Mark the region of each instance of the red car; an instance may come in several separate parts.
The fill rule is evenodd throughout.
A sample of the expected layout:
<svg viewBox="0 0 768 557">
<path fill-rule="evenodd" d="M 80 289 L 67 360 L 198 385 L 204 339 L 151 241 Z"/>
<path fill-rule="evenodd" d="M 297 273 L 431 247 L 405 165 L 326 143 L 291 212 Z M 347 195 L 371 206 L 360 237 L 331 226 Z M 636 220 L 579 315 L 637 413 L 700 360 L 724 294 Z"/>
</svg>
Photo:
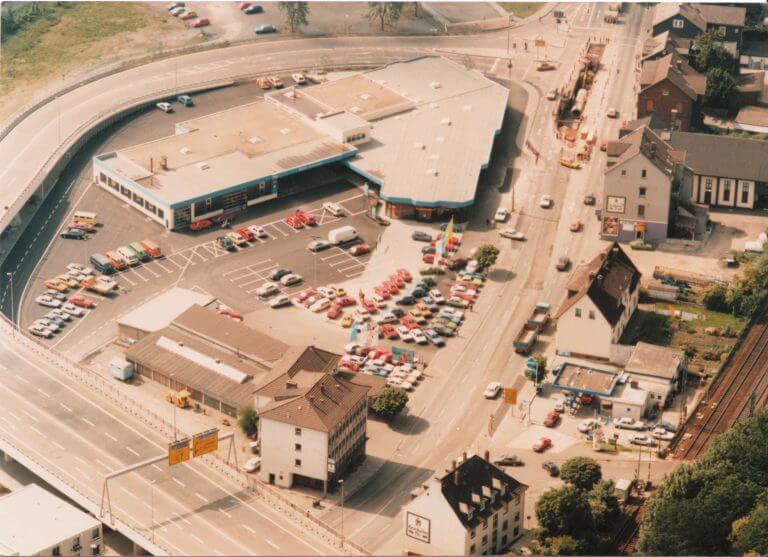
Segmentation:
<svg viewBox="0 0 768 557">
<path fill-rule="evenodd" d="M 296 297 L 294 299 L 298 302 L 300 303 L 304 301 L 308 298 L 317 294 L 316 290 L 311 288 L 309 288 L 298 293 Z"/>
<path fill-rule="evenodd" d="M 579 396 L 581 404 L 587 406 L 591 405 L 593 401 L 593 397 L 591 395 L 585 394 L 580 394 Z"/>
<path fill-rule="evenodd" d="M 210 20 L 207 18 L 200 18 L 192 23 L 190 27 L 197 28 L 204 27 L 210 25 Z"/>
<path fill-rule="evenodd" d="M 398 339 L 399 337 L 394 327 L 390 324 L 382 324 L 379 329 L 381 334 L 386 338 L 392 340 Z"/>
<path fill-rule="evenodd" d="M 397 270 L 397 274 L 406 282 L 411 282 L 413 279 L 412 275 L 405 269 L 402 269 L 402 268 Z"/>
<path fill-rule="evenodd" d="M 403 278 L 399 275 L 398 274 L 394 274 L 389 276 L 389 282 L 394 283 L 396 284 L 399 289 L 401 289 L 405 287 L 405 282 Z"/>
<path fill-rule="evenodd" d="M 386 283 L 382 283 L 381 288 L 386 289 L 390 294 L 391 295 L 397 295 L 399 292 L 399 288 L 398 290 L 397 285 L 389 282 L 384 282 Z"/>
<path fill-rule="evenodd" d="M 452 295 L 464 300 L 470 303 L 472 303 L 475 301 L 475 297 L 471 295 L 466 292 L 453 292 Z"/>
<path fill-rule="evenodd" d="M 388 287 L 381 285 L 374 287 L 374 292 L 385 300 L 387 300 L 391 299 L 391 295 Z"/>
<path fill-rule="evenodd" d="M 285 222 L 295 229 L 300 229 L 304 227 L 303 223 L 298 217 L 296 214 L 289 216 L 285 218 Z"/>
<path fill-rule="evenodd" d="M 356 304 L 356 300 L 353 298 L 349 296 L 344 296 L 336 299 L 337 302 L 343 307 L 352 306 Z"/>
<path fill-rule="evenodd" d="M 550 438 L 542 437 L 533 445 L 532 450 L 535 452 L 542 452 L 548 448 L 553 444 Z"/>
<path fill-rule="evenodd" d="M 73 221 L 67 225 L 67 229 L 71 230 L 75 229 L 80 230 L 87 232 L 93 232 L 95 229 L 94 225 L 90 223 Z"/>
<path fill-rule="evenodd" d="M 244 10 L 251 6 L 251 3 L 249 2 L 241 2 L 239 5 L 239 9 L 242 10 Z"/>
<path fill-rule="evenodd" d="M 406 315 L 401 319 L 401 323 L 405 326 L 410 330 L 414 329 L 419 328 L 419 325 L 417 321 L 412 316 Z"/>
<path fill-rule="evenodd" d="M 366 244 L 359 244 L 354 246 L 349 249 L 349 253 L 354 256 L 360 256 L 366 254 L 370 252 L 370 246 Z"/>
<path fill-rule="evenodd" d="M 314 216 L 298 209 L 295 213 L 295 215 L 302 224 L 309 226 L 316 226 L 317 222 Z"/>
<path fill-rule="evenodd" d="M 392 363 L 392 356 L 391 352 L 385 350 L 377 349 L 373 349 L 367 354 L 370 360 L 377 360 L 384 359 L 387 363 Z"/>
<path fill-rule="evenodd" d="M 198 231 L 207 229 L 213 226 L 213 221 L 209 219 L 202 219 L 204 220 L 195 221 L 189 225 L 189 229 L 193 231 Z"/>
<path fill-rule="evenodd" d="M 245 227 L 241 227 L 236 229 L 235 232 L 241 236 L 241 237 L 247 241 L 251 241 L 255 239 L 253 234 L 246 228 Z"/>
<path fill-rule="evenodd" d="M 422 261 L 425 263 L 429 264 L 433 264 L 435 260 L 435 255 L 433 254 L 424 254 L 422 257 Z"/>
<path fill-rule="evenodd" d="M 330 319 L 337 319 L 342 314 L 342 310 L 340 306 L 335 304 L 334 305 L 331 310 L 328 311 L 327 316 Z"/>
<path fill-rule="evenodd" d="M 68 302 L 80 307 L 87 308 L 91 308 L 95 305 L 93 301 L 88 298 L 82 296 L 74 295 L 68 298 Z"/>
<path fill-rule="evenodd" d="M 376 314 L 378 313 L 378 309 L 376 305 L 373 301 L 373 300 L 368 299 L 364 299 L 362 303 L 362 305 L 368 312 L 372 314 Z"/>
<path fill-rule="evenodd" d="M 550 411 L 547 415 L 544 421 L 544 425 L 547 427 L 554 427 L 558 422 L 560 418 L 560 414 L 556 411 Z"/>
<path fill-rule="evenodd" d="M 242 319 L 242 315 L 240 311 L 237 311 L 227 307 L 220 307 L 217 312 L 221 315 L 226 315 L 236 319 Z"/>
</svg>

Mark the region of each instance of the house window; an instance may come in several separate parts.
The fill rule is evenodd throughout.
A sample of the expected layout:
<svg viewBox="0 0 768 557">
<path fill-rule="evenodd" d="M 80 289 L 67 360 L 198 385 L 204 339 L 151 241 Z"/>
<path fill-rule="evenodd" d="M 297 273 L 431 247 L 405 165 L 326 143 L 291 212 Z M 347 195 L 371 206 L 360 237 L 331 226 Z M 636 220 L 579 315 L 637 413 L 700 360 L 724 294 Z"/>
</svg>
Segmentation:
<svg viewBox="0 0 768 557">
<path fill-rule="evenodd" d="M 723 180 L 723 187 L 722 192 L 723 200 L 726 202 L 730 201 L 731 193 L 731 187 L 732 181 L 730 180 Z"/>
<path fill-rule="evenodd" d="M 507 534 L 504 534 L 501 540 L 502 546 L 506 546 L 507 542 Z"/>
<path fill-rule="evenodd" d="M 164 217 L 164 212 L 163 210 L 158 208 L 157 211 L 157 216 L 161 219 L 165 218 Z"/>
<path fill-rule="evenodd" d="M 488 541 L 488 537 L 487 534 L 483 536 L 482 540 L 482 544 L 485 545 L 486 545 Z"/>
<path fill-rule="evenodd" d="M 654 111 L 654 103 L 652 99 L 648 99 L 647 101 L 646 99 L 646 111 Z"/>
<path fill-rule="evenodd" d="M 471 540 L 472 539 L 474 539 L 476 535 L 476 532 L 474 528 L 473 528 L 470 533 Z"/>
<path fill-rule="evenodd" d="M 295 459 L 295 466 L 297 467 L 301 467 L 301 463 L 302 463 L 301 459 Z"/>
<path fill-rule="evenodd" d="M 59 556 L 60 554 L 60 548 L 59 546 L 55 546 L 52 550 L 52 555 L 55 557 Z"/>
<path fill-rule="evenodd" d="M 127 188 L 126 187 L 121 185 L 120 188 L 121 193 L 126 197 L 130 199 L 131 197 L 131 191 Z"/>
<path fill-rule="evenodd" d="M 621 176 L 626 176 L 626 171 L 627 170 L 623 169 L 621 171 Z"/>
<path fill-rule="evenodd" d="M 144 206 L 144 202 L 143 198 L 142 198 L 134 192 L 132 197 L 135 204 L 139 205 L 140 206 Z"/>
<path fill-rule="evenodd" d="M 641 176 L 642 178 L 646 178 L 647 176 L 647 171 L 646 169 L 642 169 L 641 172 Z"/>
<path fill-rule="evenodd" d="M 662 96 L 669 96 L 669 89 L 662 89 Z"/>
<path fill-rule="evenodd" d="M 744 204 L 750 203 L 749 202 L 750 187 L 749 184 L 742 184 L 741 189 L 741 203 Z"/>
<path fill-rule="evenodd" d="M 474 544 L 470 546 L 470 550 L 469 552 L 470 554 L 474 554 L 476 549 L 476 547 Z"/>
<path fill-rule="evenodd" d="M 99 178 L 101 183 L 107 184 L 107 178 L 105 174 L 104 173 L 100 173 L 100 177 Z"/>
<path fill-rule="evenodd" d="M 719 32 L 725 37 L 727 30 L 725 26 L 720 26 L 719 28 Z"/>
<path fill-rule="evenodd" d="M 676 106 L 676 110 L 678 115 L 681 115 L 683 112 L 683 107 L 682 103 L 677 103 Z"/>
<path fill-rule="evenodd" d="M 92 531 L 92 539 L 96 539 L 100 537 L 100 529 L 98 528 L 94 528 Z"/>
<path fill-rule="evenodd" d="M 642 197 L 646 197 L 647 189 L 646 187 L 640 187 L 639 190 L 639 196 Z M 645 172 L 644 170 L 643 172 Z"/>
<path fill-rule="evenodd" d="M 673 22 L 673 28 L 677 29 L 681 29 L 684 27 L 684 23 L 683 19 L 674 19 Z"/>
<path fill-rule="evenodd" d="M 595 318 L 595 314 L 594 310 L 589 310 L 589 318 L 590 320 L 594 320 Z"/>
<path fill-rule="evenodd" d="M 576 308 L 575 313 L 575 315 L 577 318 L 581 318 L 582 313 L 580 308 Z"/>
<path fill-rule="evenodd" d="M 484 530 L 487 529 L 488 525 L 487 520 L 484 520 L 482 524 L 482 526 Z"/>
<path fill-rule="evenodd" d="M 520 520 L 520 513 L 518 513 L 520 512 L 516 513 L 514 520 L 516 522 Z"/>
<path fill-rule="evenodd" d="M 73 539 L 72 551 L 78 551 L 82 548 L 80 542 L 80 537 L 78 536 Z"/>
<path fill-rule="evenodd" d="M 498 515 L 496 514 L 494 514 L 493 519 L 493 524 L 494 528 L 496 528 L 498 524 Z"/>
<path fill-rule="evenodd" d="M 644 217 L 645 215 L 645 206 L 641 204 L 642 205 L 638 205 L 637 209 L 637 213 L 638 217 Z"/>
<path fill-rule="evenodd" d="M 508 520 L 505 520 L 502 525 L 502 528 L 503 530 L 507 530 L 508 528 Z"/>
<path fill-rule="evenodd" d="M 298 443 L 296 443 L 295 446 L 295 451 L 300 452 L 302 449 L 302 445 Z"/>
<path fill-rule="evenodd" d="M 204 203 L 205 209 L 209 211 L 211 209 L 212 205 L 212 199 L 208 198 L 210 199 L 206 199 Z"/>
<path fill-rule="evenodd" d="M 301 428 L 297 427 L 295 429 L 295 435 L 300 436 L 302 431 Z"/>
<path fill-rule="evenodd" d="M 517 536 L 519 532 L 519 527 L 515 527 L 513 532 L 513 536 Z"/>
</svg>

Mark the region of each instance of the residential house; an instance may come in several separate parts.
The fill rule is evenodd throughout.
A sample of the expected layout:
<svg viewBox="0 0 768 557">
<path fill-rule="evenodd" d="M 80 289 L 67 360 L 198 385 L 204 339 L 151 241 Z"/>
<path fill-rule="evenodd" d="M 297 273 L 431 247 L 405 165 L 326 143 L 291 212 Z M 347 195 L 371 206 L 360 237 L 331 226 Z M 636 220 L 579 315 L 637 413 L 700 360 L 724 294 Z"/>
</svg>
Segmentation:
<svg viewBox="0 0 768 557">
<path fill-rule="evenodd" d="M 754 133 L 768 134 L 768 107 L 758 106 L 744 106 L 739 111 L 733 121 L 733 129 Z"/>
<path fill-rule="evenodd" d="M 678 155 L 647 126 L 642 126 L 607 145 L 607 166 L 604 172 L 604 188 L 601 216 L 602 221 L 601 234 L 603 239 L 627 242 L 638 239 L 658 244 L 666 239 L 669 225 L 672 189 Z"/>
<path fill-rule="evenodd" d="M 723 35 L 724 39 L 722 44 L 736 59 L 738 63 L 742 45 L 742 34 L 746 19 L 746 8 L 737 6 L 726 6 L 715 4 L 703 4 L 693 5 L 701 14 L 706 23 L 706 30 L 709 31 L 713 30 L 718 31 Z"/>
<path fill-rule="evenodd" d="M 466 453 L 458 464 L 454 461 L 452 467 L 441 476 L 435 476 L 412 494 L 413 499 L 404 505 L 404 555 L 494 555 L 503 554 L 508 546 L 522 534 L 525 511 L 525 494 L 527 487 L 488 461 L 487 451 L 484 459 L 476 455 L 467 457 Z"/>
<path fill-rule="evenodd" d="M 334 371 L 340 356 L 310 346 L 297 353 L 293 348 L 285 358 L 285 364 L 276 365 L 256 392 L 256 407 L 259 414 L 259 435 L 261 442 L 261 457 L 260 480 L 284 487 L 291 487 L 296 484 L 332 491 L 352 466 L 365 459 L 369 385 L 358 383 Z"/>
<path fill-rule="evenodd" d="M 713 4 L 659 3 L 654 6 L 654 14 L 652 26 L 652 35 L 657 36 L 664 32 L 669 32 L 674 36 L 692 41 L 701 34 L 710 30 L 720 31 L 723 35 L 723 46 L 738 59 L 742 43 L 742 33 L 746 16 L 746 9 L 742 7 L 724 6 Z"/>
<path fill-rule="evenodd" d="M 0 498 L 0 555 L 47 556 L 89 556 L 102 554 L 102 544 L 103 538 L 101 522 L 92 516 L 36 484 L 30 484 Z"/>
<path fill-rule="evenodd" d="M 740 60 L 740 65 L 747 68 L 761 70 L 768 69 L 768 41 L 744 41 L 742 45 Z"/>
<path fill-rule="evenodd" d="M 660 58 L 643 62 L 639 81 L 640 85 L 637 102 L 637 118 L 654 115 L 677 129 L 684 130 L 699 126 L 701 122 L 700 107 L 700 100 L 706 89 L 706 77 L 693 69 L 681 55 L 674 51 Z"/>
<path fill-rule="evenodd" d="M 588 263 L 580 265 L 573 272 L 566 286 L 566 296 L 557 313 L 556 343 L 557 353 L 564 356 L 579 356 L 604 360 L 611 360 L 613 347 L 617 344 L 638 303 L 640 272 L 622 249 L 617 242 L 613 242 Z"/>
<path fill-rule="evenodd" d="M 768 193 L 768 142 L 759 140 L 716 135 L 680 132 L 664 134 L 672 148 L 683 153 L 685 164 L 692 174 L 692 179 L 681 187 L 680 197 L 706 206 L 745 209 L 761 208 L 765 206 Z"/>
<path fill-rule="evenodd" d="M 686 356 L 682 350 L 663 346 L 654 345 L 643 342 L 638 342 L 625 366 L 625 372 L 629 375 L 630 383 L 636 385 L 637 388 L 647 391 L 652 404 L 660 408 L 666 405 L 672 398 L 676 390 L 680 387 L 681 377 L 686 365 Z"/>
</svg>

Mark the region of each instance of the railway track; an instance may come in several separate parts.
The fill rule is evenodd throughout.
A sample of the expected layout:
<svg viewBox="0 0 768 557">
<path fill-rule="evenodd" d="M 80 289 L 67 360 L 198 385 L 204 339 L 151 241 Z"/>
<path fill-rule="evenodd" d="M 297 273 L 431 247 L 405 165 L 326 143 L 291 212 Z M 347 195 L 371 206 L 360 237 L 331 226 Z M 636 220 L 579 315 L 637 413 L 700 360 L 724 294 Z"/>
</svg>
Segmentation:
<svg viewBox="0 0 768 557">
<path fill-rule="evenodd" d="M 711 437 L 726 430 L 739 420 L 749 415 L 751 408 L 759 408 L 765 405 L 768 400 L 768 310 L 766 310 L 756 322 L 724 372 L 720 376 L 708 400 L 700 404 L 696 412 L 687 423 L 674 448 L 674 457 L 689 460 L 698 458 L 706 448 Z"/>
</svg>

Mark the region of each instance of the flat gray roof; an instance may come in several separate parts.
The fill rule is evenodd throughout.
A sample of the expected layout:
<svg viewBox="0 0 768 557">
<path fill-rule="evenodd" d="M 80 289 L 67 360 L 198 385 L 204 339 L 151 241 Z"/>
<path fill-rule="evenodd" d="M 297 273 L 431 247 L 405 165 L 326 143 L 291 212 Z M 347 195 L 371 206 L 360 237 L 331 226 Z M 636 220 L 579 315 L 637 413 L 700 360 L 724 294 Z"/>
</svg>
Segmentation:
<svg viewBox="0 0 768 557">
<path fill-rule="evenodd" d="M 63 541 L 100 527 L 100 522 L 91 516 L 35 484 L 30 484 L 0 498 L 0 547 L 6 547 L 20 555 L 33 555 L 47 550 Z M 85 547 L 91 539 L 85 539 L 80 542 Z M 62 548 L 62 554 L 67 554 L 71 548 Z"/>
<path fill-rule="evenodd" d="M 627 372 L 670 380 L 674 379 L 678 373 L 684 361 L 684 352 L 678 349 L 667 347 L 654 345 L 643 342 L 639 342 L 635 347 L 628 362 L 624 368 Z"/>
<path fill-rule="evenodd" d="M 554 387 L 575 392 L 579 392 L 604 396 L 611 396 L 618 380 L 619 372 L 600 369 L 570 362 L 564 362 L 553 383 Z"/>
</svg>

